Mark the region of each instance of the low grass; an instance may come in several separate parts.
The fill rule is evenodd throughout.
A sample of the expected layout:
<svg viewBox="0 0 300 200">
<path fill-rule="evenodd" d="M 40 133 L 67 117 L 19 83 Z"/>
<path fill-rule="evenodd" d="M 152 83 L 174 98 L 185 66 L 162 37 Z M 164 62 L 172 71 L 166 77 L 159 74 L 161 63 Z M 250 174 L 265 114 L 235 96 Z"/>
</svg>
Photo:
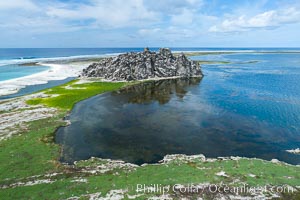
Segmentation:
<svg viewBox="0 0 300 200">
<path fill-rule="evenodd" d="M 36 175 L 43 174 L 56 170 L 59 165 L 57 160 L 59 157 L 60 147 L 53 142 L 55 129 L 59 126 L 65 123 L 61 120 L 65 113 L 61 113 L 56 116 L 52 118 L 49 118 L 36 121 L 30 123 L 28 128 L 28 132 L 22 134 L 0 142 L 0 156 L 1 160 L 0 165 L 0 179 L 1 181 L 5 180 L 9 182 L 28 177 Z"/>
<path fill-rule="evenodd" d="M 137 167 L 134 170 L 118 169 L 101 174 L 84 176 L 76 173 L 63 177 L 50 184 L 42 184 L 12 188 L 0 190 L 0 196 L 8 199 L 12 198 L 17 199 L 63 199 L 71 197 L 100 192 L 104 196 L 111 190 L 127 190 L 126 194 L 134 195 L 139 194 L 136 190 L 138 184 L 144 184 L 148 186 L 155 184 L 161 184 L 161 186 L 169 186 L 173 187 L 176 184 L 184 184 L 182 185 L 205 183 L 242 187 L 244 183 L 249 186 L 282 185 L 286 185 L 295 186 L 299 185 L 300 176 L 299 167 L 286 165 L 280 163 L 276 164 L 262 160 L 252 159 L 241 159 L 239 160 L 226 160 L 211 162 L 196 160 L 191 161 L 173 162 L 168 164 L 152 165 Z M 89 162 L 87 166 L 106 165 L 103 161 L 96 163 Z M 222 177 L 215 174 L 223 170 L 228 177 Z M 148 196 L 155 195 L 155 193 L 145 194 L 139 198 L 144 199 Z M 88 182 L 74 182 L 74 180 L 80 178 Z M 256 177 L 249 176 L 250 173 L 256 175 Z M 77 167 L 83 167 L 79 164 Z M 288 180 L 286 176 L 290 177 Z"/>
<path fill-rule="evenodd" d="M 55 171 L 60 165 L 58 161 L 60 149 L 59 145 L 54 143 L 54 131 L 60 126 L 64 125 L 63 118 L 72 108 L 76 103 L 91 96 L 118 89 L 127 84 L 125 83 L 93 82 L 89 83 L 77 84 L 78 80 L 75 80 L 63 85 L 54 87 L 43 91 L 45 94 L 54 95 L 53 97 L 43 98 L 37 98 L 28 100 L 27 103 L 31 105 L 35 105 L 42 104 L 51 107 L 58 108 L 57 114 L 50 118 L 35 121 L 28 123 L 27 131 L 25 131 L 19 135 L 0 142 L 0 156 L 1 160 L 0 167 L 0 180 L 13 180 L 25 178 L 31 176 L 48 173 L 54 170 Z"/>
<path fill-rule="evenodd" d="M 106 92 L 115 90 L 120 88 L 126 85 L 128 83 L 122 82 L 113 83 L 111 82 L 95 82 L 79 84 L 75 83 L 79 80 L 75 80 L 70 82 L 63 85 L 54 87 L 50 89 L 47 89 L 43 91 L 46 94 L 53 95 L 53 97 L 45 98 L 37 98 L 28 100 L 27 103 L 30 105 L 44 104 L 45 105 L 51 107 L 59 108 L 65 110 L 71 110 L 76 103 L 80 101 L 88 98 L 92 96 Z"/>
</svg>

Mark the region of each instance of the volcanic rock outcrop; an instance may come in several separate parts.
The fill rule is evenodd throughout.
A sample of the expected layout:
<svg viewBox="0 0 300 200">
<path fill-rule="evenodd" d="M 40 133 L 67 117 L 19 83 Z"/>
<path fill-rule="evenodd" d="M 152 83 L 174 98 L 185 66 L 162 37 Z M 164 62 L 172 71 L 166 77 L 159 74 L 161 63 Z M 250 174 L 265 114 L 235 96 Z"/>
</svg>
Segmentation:
<svg viewBox="0 0 300 200">
<path fill-rule="evenodd" d="M 191 61 L 182 53 L 177 56 L 173 55 L 170 50 L 166 48 L 162 48 L 157 52 L 151 52 L 147 47 L 143 52 L 135 53 L 132 52 L 124 54 L 118 55 L 117 57 L 113 57 L 105 58 L 96 63 L 91 64 L 89 67 L 83 70 L 82 76 L 87 77 L 100 77 L 108 80 L 117 81 L 126 81 L 147 79 L 154 78 L 182 77 L 202 77 L 203 75 L 200 67 L 196 61 Z"/>
</svg>

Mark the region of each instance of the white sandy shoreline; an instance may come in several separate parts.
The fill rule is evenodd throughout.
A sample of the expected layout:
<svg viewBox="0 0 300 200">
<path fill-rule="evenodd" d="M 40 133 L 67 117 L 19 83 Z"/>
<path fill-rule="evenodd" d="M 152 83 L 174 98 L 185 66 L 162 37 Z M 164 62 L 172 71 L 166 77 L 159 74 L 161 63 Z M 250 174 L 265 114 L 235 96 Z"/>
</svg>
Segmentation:
<svg viewBox="0 0 300 200">
<path fill-rule="evenodd" d="M 52 80 L 63 80 L 70 77 L 74 77 L 78 76 L 83 69 L 84 68 L 88 66 L 88 63 L 65 64 L 58 64 L 38 63 L 41 65 L 46 66 L 51 68 L 49 69 L 41 72 L 26 76 L 8 80 L 2 81 L 0 81 L 0 96 L 12 94 L 16 93 L 21 89 L 26 87 L 27 86 L 32 85 L 45 84 Z"/>
</svg>

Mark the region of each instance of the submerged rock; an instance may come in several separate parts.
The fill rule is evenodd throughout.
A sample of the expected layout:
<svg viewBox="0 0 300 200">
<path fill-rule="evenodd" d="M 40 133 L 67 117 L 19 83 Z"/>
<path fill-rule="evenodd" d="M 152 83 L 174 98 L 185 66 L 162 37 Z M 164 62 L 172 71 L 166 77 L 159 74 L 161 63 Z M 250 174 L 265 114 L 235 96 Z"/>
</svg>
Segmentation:
<svg viewBox="0 0 300 200">
<path fill-rule="evenodd" d="M 182 77 L 202 77 L 203 75 L 200 67 L 196 61 L 192 61 L 187 58 L 183 53 L 177 56 L 173 55 L 168 48 L 162 48 L 157 52 L 151 52 L 147 47 L 143 52 L 133 53 L 134 52 L 118 55 L 120 56 L 107 58 L 100 60 L 100 62 L 91 64 L 89 67 L 83 70 L 82 76 L 89 77 L 99 77 L 114 81 L 126 81 L 147 79 L 154 78 Z"/>
</svg>

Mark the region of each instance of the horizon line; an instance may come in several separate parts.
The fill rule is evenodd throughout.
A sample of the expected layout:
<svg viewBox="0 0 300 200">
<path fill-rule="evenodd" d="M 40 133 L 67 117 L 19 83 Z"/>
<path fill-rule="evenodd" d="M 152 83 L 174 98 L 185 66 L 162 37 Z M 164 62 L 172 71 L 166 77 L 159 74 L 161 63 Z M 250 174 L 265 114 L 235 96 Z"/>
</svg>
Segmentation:
<svg viewBox="0 0 300 200">
<path fill-rule="evenodd" d="M 116 48 L 123 49 L 129 48 L 134 49 L 134 48 L 138 49 L 147 48 L 197 48 L 201 49 L 200 48 L 204 49 L 205 48 L 207 49 L 220 48 L 220 49 L 225 48 L 237 49 L 242 48 L 261 48 L 259 49 L 267 48 L 271 49 L 278 48 L 284 48 L 295 49 L 300 48 L 300 46 L 298 47 L 286 47 L 282 46 L 274 47 L 257 47 L 253 46 L 249 47 L 213 47 L 173 47 L 175 46 L 169 47 L 165 46 L 157 47 L 143 46 L 145 47 L 0 47 L 0 49 L 112 49 Z"/>
</svg>

